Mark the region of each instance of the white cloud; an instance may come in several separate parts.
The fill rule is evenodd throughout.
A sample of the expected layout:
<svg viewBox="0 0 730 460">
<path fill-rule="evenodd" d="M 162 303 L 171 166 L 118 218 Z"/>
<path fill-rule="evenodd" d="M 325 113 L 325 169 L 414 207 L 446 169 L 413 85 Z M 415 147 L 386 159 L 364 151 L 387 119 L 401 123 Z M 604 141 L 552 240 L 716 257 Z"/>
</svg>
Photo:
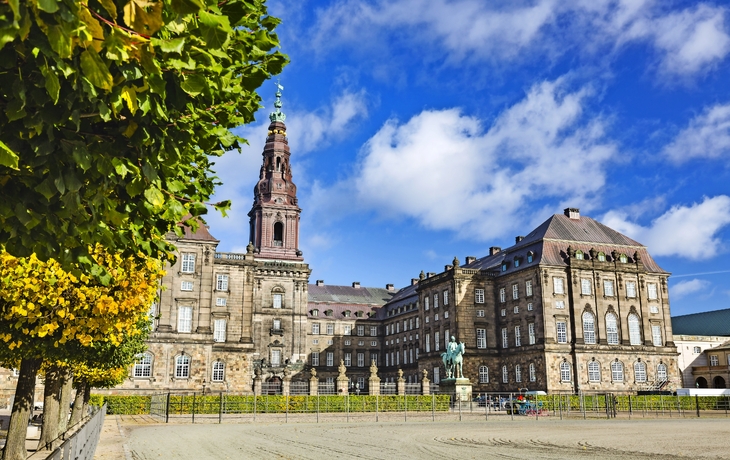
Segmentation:
<svg viewBox="0 0 730 460">
<path fill-rule="evenodd" d="M 598 118 L 583 120 L 583 104 L 590 93 L 588 89 L 570 93 L 564 90 L 562 81 L 535 84 L 523 100 L 503 112 L 486 133 L 480 120 L 463 114 L 457 109 L 423 111 L 404 123 L 391 119 L 364 145 L 354 176 L 330 187 L 316 189 L 313 201 L 324 201 L 312 207 L 319 211 L 332 209 L 326 204 L 333 200 L 353 203 L 374 210 L 384 217 L 415 218 L 426 228 L 452 230 L 475 239 L 489 239 L 523 227 L 532 218 L 527 205 L 532 203 L 570 199 L 573 204 L 585 207 L 591 204 L 605 182 L 605 163 L 615 155 L 615 146 L 603 139 L 603 121 Z M 341 184 L 355 184 L 355 197 L 347 195 L 350 189 Z"/>
<path fill-rule="evenodd" d="M 698 279 L 691 279 L 693 280 L 681 281 L 670 287 L 670 297 L 674 299 L 678 299 L 697 292 L 705 291 L 709 288 L 711 284 L 709 281 Z"/>
<path fill-rule="evenodd" d="M 664 2 L 645 0 L 551 0 L 492 2 L 477 0 L 350 0 L 336 3 L 318 12 L 311 45 L 319 51 L 346 44 L 377 51 L 378 56 L 406 41 L 408 53 L 461 65 L 466 61 L 487 61 L 518 60 L 533 52 L 549 56 L 560 55 L 576 48 L 590 54 L 611 52 L 633 43 L 649 44 L 656 54 L 660 70 L 671 75 L 688 76 L 704 71 L 723 59 L 730 53 L 730 36 L 725 25 L 726 8 L 702 4 L 676 11 L 667 11 Z M 419 51 L 413 54 L 414 45 Z"/>
<path fill-rule="evenodd" d="M 710 108 L 690 121 L 688 126 L 680 132 L 674 140 L 664 148 L 664 152 L 670 159 L 678 163 L 684 162 L 694 158 L 716 158 L 730 154 L 730 103 L 723 105 L 716 105 Z"/>
<path fill-rule="evenodd" d="M 730 223 L 730 197 L 722 195 L 711 198 L 704 198 L 702 202 L 686 206 L 675 205 L 666 212 L 652 221 L 649 226 L 643 226 L 632 221 L 626 213 L 615 211 L 608 212 L 601 221 L 606 225 L 629 236 L 647 246 L 651 254 L 655 256 L 678 256 L 695 260 L 707 259 L 717 256 L 723 249 L 723 242 L 716 234 Z"/>
</svg>

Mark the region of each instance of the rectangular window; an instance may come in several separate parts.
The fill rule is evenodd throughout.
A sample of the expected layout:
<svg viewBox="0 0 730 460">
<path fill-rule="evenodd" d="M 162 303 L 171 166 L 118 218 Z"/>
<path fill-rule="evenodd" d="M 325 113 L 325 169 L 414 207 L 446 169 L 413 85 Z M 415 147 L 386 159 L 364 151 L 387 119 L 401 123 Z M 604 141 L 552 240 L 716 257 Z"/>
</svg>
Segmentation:
<svg viewBox="0 0 730 460">
<path fill-rule="evenodd" d="M 425 350 L 427 353 L 430 352 L 430 334 L 427 334 L 425 337 Z"/>
<path fill-rule="evenodd" d="M 449 329 L 446 329 L 444 333 L 444 344 L 445 342 L 444 348 L 447 349 L 448 349 L 449 339 L 450 336 Z"/>
<path fill-rule="evenodd" d="M 504 308 L 503 307 L 500 311 L 500 315 L 503 317 L 507 316 L 506 315 L 506 309 Z"/>
<path fill-rule="evenodd" d="M 507 366 L 503 366 L 502 369 L 502 382 L 504 383 L 508 383 L 508 371 Z"/>
<path fill-rule="evenodd" d="M 434 294 L 433 297 L 433 308 L 435 309 L 439 307 L 439 298 L 438 294 Z"/>
<path fill-rule="evenodd" d="M 358 352 L 357 355 L 357 366 L 360 367 L 364 367 L 365 363 L 365 354 L 361 352 Z"/>
<path fill-rule="evenodd" d="M 529 376 L 530 382 L 535 382 L 536 380 L 536 371 L 534 363 L 531 363 L 529 366 Z"/>
<path fill-rule="evenodd" d="M 319 339 L 313 339 L 312 342 L 313 345 L 318 345 L 319 343 Z"/>
<path fill-rule="evenodd" d="M 588 279 L 581 279 L 581 294 L 584 295 L 591 295 L 591 281 Z"/>
<path fill-rule="evenodd" d="M 439 384 L 440 382 L 440 368 L 438 367 L 434 367 L 433 374 L 433 380 L 434 384 Z"/>
<path fill-rule="evenodd" d="M 483 310 L 477 310 L 476 315 L 478 317 L 485 317 L 485 311 Z"/>
<path fill-rule="evenodd" d="M 710 366 L 718 366 L 719 362 L 718 356 L 716 355 L 710 355 Z"/>
<path fill-rule="evenodd" d="M 514 314 L 518 314 L 519 312 L 519 305 L 518 307 L 517 305 L 513 307 L 513 312 Z"/>
<path fill-rule="evenodd" d="M 521 337 L 520 326 L 515 326 L 514 330 L 515 334 L 515 346 L 517 347 L 521 346 Z"/>
<path fill-rule="evenodd" d="M 178 323 L 177 332 L 184 333 L 190 333 L 192 328 L 192 306 L 180 306 L 178 312 Z"/>
<path fill-rule="evenodd" d="M 557 342 L 560 343 L 567 343 L 567 326 L 566 322 L 560 321 L 558 322 L 557 323 Z"/>
<path fill-rule="evenodd" d="M 564 309 L 565 307 L 564 301 L 560 300 L 556 301 L 555 302 L 555 308 L 558 309 Z"/>
<path fill-rule="evenodd" d="M 627 281 L 626 284 L 626 294 L 628 298 L 635 298 L 636 296 L 636 286 L 635 282 L 631 281 Z"/>
<path fill-rule="evenodd" d="M 226 319 L 216 319 L 214 322 L 214 342 L 226 342 Z"/>
<path fill-rule="evenodd" d="M 440 343 L 440 332 L 438 331 L 437 330 L 434 334 L 434 349 L 435 351 L 439 351 Z"/>
<path fill-rule="evenodd" d="M 374 337 L 377 336 L 377 326 L 370 326 L 370 336 Z"/>
<path fill-rule="evenodd" d="M 183 253 L 182 256 L 181 273 L 195 273 L 195 253 Z"/>
<path fill-rule="evenodd" d="M 654 283 L 648 283 L 647 285 L 648 299 L 653 300 L 657 300 L 658 298 L 657 285 Z"/>
<path fill-rule="evenodd" d="M 277 367 L 281 365 L 281 351 L 279 350 L 271 350 L 271 364 L 273 367 Z"/>
<path fill-rule="evenodd" d="M 693 353 L 696 354 L 702 353 L 701 352 L 701 347 L 696 346 L 694 347 L 693 348 Z"/>
<path fill-rule="evenodd" d="M 329 335 L 333 335 L 334 333 L 334 323 L 327 323 L 326 326 L 326 334 Z"/>
<path fill-rule="evenodd" d="M 533 295 L 532 284 L 532 280 L 528 280 L 527 282 L 526 280 L 525 286 L 526 296 L 529 297 Z"/>
<path fill-rule="evenodd" d="M 506 301 L 506 289 L 504 288 L 500 288 L 499 293 L 500 303 L 505 303 Z"/>
<path fill-rule="evenodd" d="M 330 367 L 334 365 L 334 353 L 332 352 L 327 352 L 326 355 L 326 366 L 328 366 Z"/>
<path fill-rule="evenodd" d="M 282 294 L 274 294 L 273 297 L 273 308 L 279 309 L 282 308 Z"/>
<path fill-rule="evenodd" d="M 604 296 L 609 297 L 615 296 L 614 295 L 614 288 L 613 281 L 609 280 L 605 280 L 603 281 L 604 287 Z"/>
<path fill-rule="evenodd" d="M 659 313 L 659 310 L 657 305 L 650 305 L 650 313 L 655 314 Z"/>
<path fill-rule="evenodd" d="M 476 328 L 477 344 L 477 348 L 479 349 L 483 349 L 487 348 L 486 333 L 486 329 L 484 329 L 478 328 L 477 330 Z"/>
<path fill-rule="evenodd" d="M 400 365 L 400 354 L 397 352 L 395 352 L 395 359 L 396 359 L 395 363 L 397 366 Z"/>
<path fill-rule="evenodd" d="M 273 329 L 276 331 L 281 331 L 281 320 L 279 319 L 274 319 L 273 322 Z"/>
<path fill-rule="evenodd" d="M 212 381 L 215 382 L 224 382 L 225 365 L 222 361 L 217 361 L 213 364 Z"/>
<path fill-rule="evenodd" d="M 345 366 L 350 367 L 352 363 L 351 354 L 350 352 L 345 352 L 344 355 L 344 362 Z"/>
<path fill-rule="evenodd" d="M 449 303 L 449 291 L 443 291 L 443 303 L 444 305 L 448 305 Z"/>
<path fill-rule="evenodd" d="M 376 345 L 377 347 L 377 341 L 371 341 L 371 346 L 375 347 Z"/>
<path fill-rule="evenodd" d="M 400 322 L 397 322 L 396 325 L 396 333 L 400 333 Z"/>
<path fill-rule="evenodd" d="M 508 348 L 508 332 L 507 328 L 502 328 L 502 347 L 504 348 Z"/>
<path fill-rule="evenodd" d="M 216 299 L 216 306 L 226 306 L 227 302 L 227 300 L 228 299 L 219 297 L 217 298 Z"/>
<path fill-rule="evenodd" d="M 554 294 L 564 294 L 564 280 L 561 278 L 553 278 L 554 290 Z"/>
<path fill-rule="evenodd" d="M 520 365 L 516 365 L 515 368 L 515 382 L 520 383 L 521 381 L 521 369 Z"/>
<path fill-rule="evenodd" d="M 344 325 L 343 328 L 343 335 L 349 336 L 351 333 L 352 326 L 350 325 Z"/>
<path fill-rule="evenodd" d="M 320 331 L 320 323 L 312 323 L 312 334 L 315 335 L 319 335 Z"/>
<path fill-rule="evenodd" d="M 519 291 L 518 284 L 513 284 L 512 289 L 512 296 L 513 300 L 515 300 L 519 298 Z"/>
<path fill-rule="evenodd" d="M 535 324 L 533 323 L 529 323 L 528 326 L 528 332 L 529 344 L 532 345 L 536 343 L 535 328 Z"/>
<path fill-rule="evenodd" d="M 475 289 L 475 303 L 482 304 L 484 303 L 484 289 Z"/>
<path fill-rule="evenodd" d="M 189 281 L 182 281 L 181 284 L 181 291 L 193 291 L 193 282 Z"/>
<path fill-rule="evenodd" d="M 385 356 L 385 366 L 388 367 L 390 362 L 389 354 L 386 351 Z"/>
<path fill-rule="evenodd" d="M 528 303 L 527 306 L 527 310 L 529 311 L 533 311 L 533 303 Z"/>
<path fill-rule="evenodd" d="M 228 280 L 229 278 L 227 274 L 218 274 L 216 277 L 216 290 L 221 291 L 227 291 L 228 289 Z"/>
<path fill-rule="evenodd" d="M 315 366 L 319 366 L 319 361 L 320 353 L 318 352 L 312 352 L 311 355 L 311 365 L 317 367 Z"/>
<path fill-rule="evenodd" d="M 429 310 L 429 299 L 428 297 L 424 297 L 424 310 Z"/>
<path fill-rule="evenodd" d="M 372 363 L 374 362 L 377 367 L 378 363 L 378 353 L 376 352 L 371 352 L 370 355 L 370 362 Z"/>
<path fill-rule="evenodd" d="M 658 347 L 663 345 L 661 329 L 661 325 L 652 325 L 651 330 L 652 328 L 652 339 L 653 345 Z"/>
<path fill-rule="evenodd" d="M 365 330 L 364 326 L 360 325 L 358 326 L 357 327 L 357 336 L 364 336 L 365 332 Z"/>
<path fill-rule="evenodd" d="M 414 323 L 413 318 L 410 318 L 409 321 L 409 330 L 415 329 L 414 328 Z"/>
<path fill-rule="evenodd" d="M 351 345 L 351 340 L 347 339 L 345 340 L 344 341 L 344 345 L 347 346 Z"/>
</svg>

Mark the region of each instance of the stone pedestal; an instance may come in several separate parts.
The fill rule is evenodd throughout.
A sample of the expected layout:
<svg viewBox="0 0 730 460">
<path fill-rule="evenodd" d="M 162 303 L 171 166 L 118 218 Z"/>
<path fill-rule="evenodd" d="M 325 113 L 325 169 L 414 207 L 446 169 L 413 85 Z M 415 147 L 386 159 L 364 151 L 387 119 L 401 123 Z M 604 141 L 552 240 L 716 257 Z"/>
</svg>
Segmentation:
<svg viewBox="0 0 730 460">
<path fill-rule="evenodd" d="M 454 401 L 467 402 L 472 400 L 472 385 L 469 379 L 465 378 L 449 378 L 447 379 L 442 379 L 439 384 L 439 390 L 441 394 L 447 394 L 454 395 Z"/>
<path fill-rule="evenodd" d="M 378 369 L 374 360 L 372 360 L 370 368 L 370 376 L 368 381 L 369 395 L 380 395 L 380 385 L 381 379 L 377 375 Z"/>
<path fill-rule="evenodd" d="M 425 395 L 430 395 L 430 381 L 427 376 L 428 376 L 428 371 L 424 369 L 423 372 L 423 376 L 421 384 L 422 384 L 422 394 Z"/>
<path fill-rule="evenodd" d="M 261 395 L 262 393 L 262 379 L 260 375 L 256 375 L 254 378 L 254 390 L 253 390 L 255 395 Z"/>
<path fill-rule="evenodd" d="M 318 395 L 318 391 L 319 379 L 315 376 L 314 376 L 310 378 L 309 382 L 309 394 L 312 396 L 316 396 Z"/>
<path fill-rule="evenodd" d="M 336 380 L 337 392 L 338 395 L 343 396 L 348 394 L 349 388 L 349 379 L 346 377 L 338 376 Z"/>
<path fill-rule="evenodd" d="M 286 396 L 290 395 L 291 377 L 292 376 L 285 376 L 283 380 L 282 381 L 282 395 Z"/>
</svg>

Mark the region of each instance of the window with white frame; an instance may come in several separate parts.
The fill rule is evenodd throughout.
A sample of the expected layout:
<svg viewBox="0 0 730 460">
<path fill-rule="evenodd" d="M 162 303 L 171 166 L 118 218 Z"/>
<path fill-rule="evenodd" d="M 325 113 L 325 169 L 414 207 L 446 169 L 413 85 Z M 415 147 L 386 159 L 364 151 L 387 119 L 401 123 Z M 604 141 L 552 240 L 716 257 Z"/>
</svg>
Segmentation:
<svg viewBox="0 0 730 460">
<path fill-rule="evenodd" d="M 371 352 L 370 355 L 370 361 L 371 363 L 375 363 L 376 367 L 378 364 L 378 353 L 376 352 Z"/>
<path fill-rule="evenodd" d="M 698 354 L 701 353 L 701 347 L 697 346 L 693 347 L 693 352 L 694 354 Z"/>
<path fill-rule="evenodd" d="M 273 294 L 273 308 L 279 309 L 282 308 L 282 294 Z"/>
<path fill-rule="evenodd" d="M 400 322 L 397 322 L 396 325 L 396 333 L 400 333 Z"/>
<path fill-rule="evenodd" d="M 570 382 L 571 380 L 571 372 L 570 365 L 568 362 L 564 361 L 560 364 L 560 368 L 561 382 Z"/>
<path fill-rule="evenodd" d="M 623 364 L 619 361 L 616 360 L 611 363 L 612 381 L 617 382 L 623 382 L 624 378 L 624 371 Z"/>
<path fill-rule="evenodd" d="M 659 309 L 657 305 L 650 305 L 650 313 L 655 314 L 659 313 Z"/>
<path fill-rule="evenodd" d="M 561 278 L 555 277 L 557 278 L 553 278 L 554 290 L 554 294 L 564 294 L 564 282 L 563 278 Z"/>
<path fill-rule="evenodd" d="M 345 352 L 344 355 L 344 362 L 345 366 L 350 367 L 352 363 L 352 359 L 351 354 L 350 352 Z"/>
<path fill-rule="evenodd" d="M 483 310 L 477 310 L 476 315 L 478 317 L 485 317 L 485 311 Z"/>
<path fill-rule="evenodd" d="M 365 327 L 361 325 L 358 325 L 356 330 L 357 334 L 357 336 L 364 336 L 365 332 Z"/>
<path fill-rule="evenodd" d="M 533 311 L 533 303 L 528 303 L 527 306 L 527 310 L 529 311 Z"/>
<path fill-rule="evenodd" d="M 526 296 L 529 297 L 533 295 L 532 284 L 532 280 L 529 280 L 525 282 L 525 286 Z"/>
<path fill-rule="evenodd" d="M 445 329 L 444 334 L 444 348 L 447 349 L 448 349 L 449 340 L 450 336 L 449 329 Z"/>
<path fill-rule="evenodd" d="M 439 384 L 440 382 L 440 368 L 438 367 L 434 367 L 433 372 L 433 380 L 434 384 Z"/>
<path fill-rule="evenodd" d="M 647 287 L 648 299 L 651 300 L 657 300 L 658 298 L 657 285 L 654 283 L 647 283 Z"/>
<path fill-rule="evenodd" d="M 447 290 L 443 291 L 443 303 L 444 305 L 448 305 L 449 303 L 449 292 L 450 291 Z"/>
<path fill-rule="evenodd" d="M 409 330 L 415 329 L 414 328 L 414 323 L 413 318 L 410 318 L 409 321 Z M 448 317 L 448 315 L 444 316 L 447 317 Z"/>
<path fill-rule="evenodd" d="M 395 352 L 395 356 L 396 360 L 395 364 L 398 365 L 400 365 L 400 354 L 397 352 Z"/>
<path fill-rule="evenodd" d="M 636 362 L 634 365 L 634 378 L 636 382 L 647 382 L 646 364 L 642 362 Z"/>
<path fill-rule="evenodd" d="M 408 362 L 407 349 L 403 349 L 403 364 L 408 364 Z"/>
<path fill-rule="evenodd" d="M 344 325 L 343 328 L 343 335 L 345 335 L 347 336 L 351 335 L 352 326 L 350 325 Z"/>
<path fill-rule="evenodd" d="M 275 331 L 280 331 L 282 330 L 281 325 L 281 319 L 274 319 L 272 324 L 274 332 Z"/>
<path fill-rule="evenodd" d="M 190 372 L 190 357 L 186 355 L 177 355 L 175 363 L 176 363 L 175 368 L 175 378 L 189 378 Z"/>
<path fill-rule="evenodd" d="M 437 330 L 434 334 L 434 349 L 435 351 L 439 351 L 440 343 L 440 332 L 438 331 Z"/>
<path fill-rule="evenodd" d="M 326 355 L 326 366 L 328 366 L 330 367 L 334 365 L 334 353 L 332 352 L 327 352 Z"/>
<path fill-rule="evenodd" d="M 502 347 L 504 348 L 508 348 L 508 332 L 507 328 L 502 328 Z"/>
<path fill-rule="evenodd" d="M 503 365 L 502 370 L 502 383 L 508 383 L 508 369 L 506 365 Z"/>
<path fill-rule="evenodd" d="M 348 346 L 351 345 L 351 341 L 350 339 L 346 339 L 345 341 L 344 339 L 344 345 Z M 391 342 L 392 344 L 392 341 Z"/>
<path fill-rule="evenodd" d="M 136 378 L 147 378 L 151 377 L 152 359 L 152 355 L 149 353 L 143 353 L 138 355 L 134 365 L 133 372 L 133 376 Z"/>
<path fill-rule="evenodd" d="M 614 295 L 614 285 L 612 280 L 605 280 L 603 281 L 604 289 L 604 296 L 609 297 L 613 297 Z"/>
<path fill-rule="evenodd" d="M 529 323 L 528 326 L 528 334 L 529 344 L 532 345 L 536 343 L 535 327 L 535 323 Z"/>
<path fill-rule="evenodd" d="M 413 348 L 410 348 L 409 351 L 409 359 L 411 364 L 414 363 L 413 352 Z"/>
<path fill-rule="evenodd" d="M 214 382 L 223 382 L 225 377 L 225 363 L 221 361 L 215 361 L 213 364 L 212 375 L 211 380 Z"/>
<path fill-rule="evenodd" d="M 563 300 L 559 300 L 555 301 L 555 308 L 558 309 L 563 309 L 565 308 L 565 304 Z"/>
<path fill-rule="evenodd" d="M 177 332 L 182 333 L 190 333 L 192 329 L 192 306 L 180 306 L 178 310 L 178 321 Z"/>
<path fill-rule="evenodd" d="M 483 365 L 479 367 L 479 383 L 489 383 L 489 374 L 488 367 Z"/>
<path fill-rule="evenodd" d="M 424 310 L 428 311 L 430 307 L 429 306 L 429 297 L 425 296 L 427 297 L 424 297 Z"/>
<path fill-rule="evenodd" d="M 581 279 L 581 294 L 584 295 L 591 295 L 591 281 L 588 279 Z"/>
<path fill-rule="evenodd" d="M 500 303 L 505 303 L 506 301 L 506 289 L 504 288 L 500 288 L 499 293 Z"/>
<path fill-rule="evenodd" d="M 426 334 L 428 335 L 425 335 L 425 352 L 430 352 L 430 334 Z"/>
<path fill-rule="evenodd" d="M 448 311 L 444 311 L 443 315 L 444 319 L 448 319 L 449 317 L 449 313 Z"/>
<path fill-rule="evenodd" d="M 535 382 L 536 380 L 536 370 L 535 365 L 534 363 L 530 363 L 529 366 L 529 378 L 530 382 Z"/>
<path fill-rule="evenodd" d="M 584 254 L 581 250 L 577 250 L 575 253 L 575 258 L 578 260 L 584 260 Z"/>
<path fill-rule="evenodd" d="M 226 342 L 226 319 L 216 319 L 214 322 L 214 342 Z"/>
<path fill-rule="evenodd" d="M 613 345 L 619 344 L 619 337 L 617 320 L 616 316 L 612 313 L 608 313 L 605 318 L 606 320 L 606 329 L 607 343 Z"/>
<path fill-rule="evenodd" d="M 370 336 L 374 337 L 377 336 L 377 326 L 370 326 Z"/>
<path fill-rule="evenodd" d="M 435 315 L 434 313 L 434 321 L 438 321 L 439 320 L 439 316 L 437 312 Z"/>
<path fill-rule="evenodd" d="M 191 281 L 182 281 L 181 284 L 181 291 L 193 291 L 193 282 Z"/>
<path fill-rule="evenodd" d="M 513 300 L 515 300 L 519 298 L 519 289 L 518 284 L 513 284 L 512 289 L 512 296 Z"/>
<path fill-rule="evenodd" d="M 181 272 L 184 273 L 195 273 L 195 253 L 182 253 Z"/>
<path fill-rule="evenodd" d="M 652 342 L 654 346 L 662 346 L 663 344 L 661 329 L 661 326 L 656 324 L 651 325 L 652 335 Z"/>
<path fill-rule="evenodd" d="M 557 337 L 557 342 L 560 343 L 567 343 L 567 323 L 564 321 L 559 321 L 556 323 Z"/>
<path fill-rule="evenodd" d="M 433 295 L 433 308 L 435 309 L 439 307 L 439 298 L 438 293 L 437 293 Z"/>
<path fill-rule="evenodd" d="M 312 324 L 311 333 L 314 335 L 319 335 L 320 331 L 320 323 L 315 322 L 313 323 Z"/>
<path fill-rule="evenodd" d="M 228 285 L 229 275 L 225 274 L 217 274 L 216 279 L 216 290 L 221 291 L 227 291 L 228 289 Z"/>
<path fill-rule="evenodd" d="M 520 326 L 515 326 L 514 330 L 515 336 L 515 346 L 517 347 L 521 346 L 521 335 Z"/>
<path fill-rule="evenodd" d="M 626 294 L 627 298 L 635 298 L 636 296 L 636 283 L 632 281 L 627 281 L 626 284 Z"/>
<path fill-rule="evenodd" d="M 503 317 L 507 316 L 506 315 L 506 311 L 508 311 L 504 308 L 503 307 L 500 311 L 500 315 Z"/>
<path fill-rule="evenodd" d="M 326 323 L 326 334 L 329 335 L 333 335 L 334 333 L 334 323 Z"/>
<path fill-rule="evenodd" d="M 641 345 L 641 333 L 640 322 L 639 317 L 631 313 L 628 318 L 628 324 L 630 344 L 633 345 Z"/>
<path fill-rule="evenodd" d="M 516 365 L 515 368 L 515 382 L 520 383 L 522 380 L 521 373 L 521 369 L 520 365 Z"/>
<path fill-rule="evenodd" d="M 596 344 L 595 324 L 594 315 L 589 312 L 584 312 L 582 316 L 583 328 L 583 336 L 585 344 Z"/>
<path fill-rule="evenodd" d="M 484 289 L 475 289 L 475 303 L 482 304 L 484 303 Z"/>
<path fill-rule="evenodd" d="M 718 366 L 719 362 L 718 355 L 710 355 L 710 366 Z"/>
<path fill-rule="evenodd" d="M 371 346 L 375 347 L 376 345 L 377 347 L 377 341 L 371 341 Z"/>
<path fill-rule="evenodd" d="M 420 319 L 421 318 L 417 317 L 415 319 L 415 326 L 417 330 L 420 326 Z"/>
<path fill-rule="evenodd" d="M 483 349 L 487 348 L 486 333 L 486 329 L 481 328 L 477 328 L 476 330 L 477 342 L 477 348 L 479 349 Z"/>
<path fill-rule="evenodd" d="M 311 365 L 317 367 L 315 366 L 319 366 L 319 362 L 320 354 L 319 352 L 312 352 L 310 356 Z"/>
<path fill-rule="evenodd" d="M 227 302 L 227 299 L 222 297 L 218 297 L 217 299 L 216 297 L 216 306 L 226 306 Z"/>
<path fill-rule="evenodd" d="M 600 382 L 600 366 L 598 362 L 594 361 L 590 361 L 588 364 L 588 378 L 590 382 Z"/>
<path fill-rule="evenodd" d="M 514 314 L 518 314 L 519 312 L 519 306 L 515 305 L 513 308 L 513 312 Z"/>
<path fill-rule="evenodd" d="M 667 379 L 667 367 L 665 364 L 661 363 L 657 366 L 657 380 L 660 381 L 666 381 Z"/>
<path fill-rule="evenodd" d="M 277 367 L 281 365 L 281 351 L 282 350 L 272 349 L 270 353 L 270 358 L 271 364 L 273 367 Z"/>
<path fill-rule="evenodd" d="M 357 366 L 360 367 L 364 367 L 365 363 L 365 354 L 362 352 L 358 352 L 357 355 Z"/>
</svg>

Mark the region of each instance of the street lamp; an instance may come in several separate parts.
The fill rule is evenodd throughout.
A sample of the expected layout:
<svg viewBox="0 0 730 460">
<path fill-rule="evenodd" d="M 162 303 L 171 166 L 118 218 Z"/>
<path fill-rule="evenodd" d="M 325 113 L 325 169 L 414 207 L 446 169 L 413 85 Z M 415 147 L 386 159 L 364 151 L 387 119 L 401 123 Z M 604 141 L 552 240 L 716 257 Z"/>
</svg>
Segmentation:
<svg viewBox="0 0 730 460">
<path fill-rule="evenodd" d="M 203 396 L 205 395 L 206 389 L 206 379 L 203 379 Z"/>
</svg>

